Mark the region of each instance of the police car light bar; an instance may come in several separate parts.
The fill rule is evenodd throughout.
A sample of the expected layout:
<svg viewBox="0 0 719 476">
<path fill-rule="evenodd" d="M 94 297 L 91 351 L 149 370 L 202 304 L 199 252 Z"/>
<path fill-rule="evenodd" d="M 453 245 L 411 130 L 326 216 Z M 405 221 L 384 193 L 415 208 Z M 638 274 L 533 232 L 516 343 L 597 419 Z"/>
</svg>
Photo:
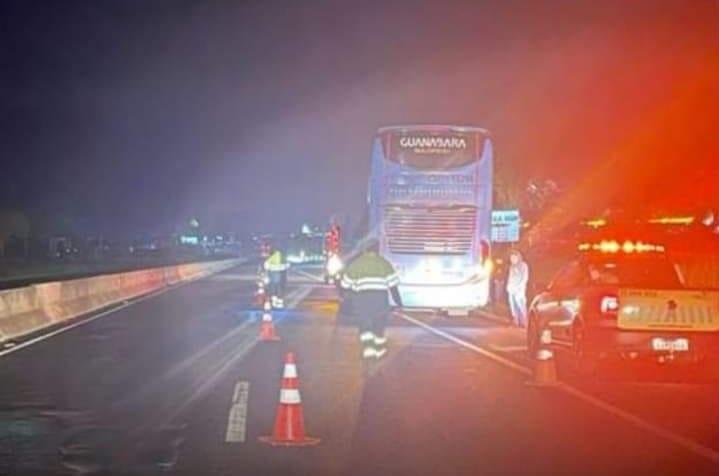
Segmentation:
<svg viewBox="0 0 719 476">
<path fill-rule="evenodd" d="M 584 221 L 583 220 L 582 224 L 589 227 L 596 229 L 607 225 L 607 220 L 603 218 L 598 218 L 590 220 Z"/>
<path fill-rule="evenodd" d="M 603 240 L 598 243 L 582 243 L 577 246 L 580 251 L 598 251 L 602 253 L 617 253 L 621 252 L 629 254 L 630 253 L 663 252 L 665 251 L 664 246 L 636 241 L 638 242 L 626 241 L 622 243 L 615 240 Z"/>
<path fill-rule="evenodd" d="M 674 225 L 691 225 L 695 221 L 695 217 L 691 216 L 668 216 L 666 217 L 661 217 L 648 220 L 649 224 Z"/>
</svg>

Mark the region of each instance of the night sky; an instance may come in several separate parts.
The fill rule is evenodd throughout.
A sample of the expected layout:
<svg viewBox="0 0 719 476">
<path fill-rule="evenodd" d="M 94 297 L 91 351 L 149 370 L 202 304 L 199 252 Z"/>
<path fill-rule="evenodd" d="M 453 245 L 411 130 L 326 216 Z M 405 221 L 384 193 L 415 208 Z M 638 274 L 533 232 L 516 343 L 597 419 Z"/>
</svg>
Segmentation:
<svg viewBox="0 0 719 476">
<path fill-rule="evenodd" d="M 378 1 L 198 2 L 184 1 L 29 1 L 1 2 L 0 83 L 1 158 L 0 208 L 44 211 L 70 217 L 89 232 L 128 233 L 169 231 L 193 215 L 209 228 L 240 231 L 292 229 L 304 221 L 324 222 L 335 212 L 359 220 L 365 196 L 372 134 L 378 126 L 396 123 L 457 123 L 484 126 L 492 131 L 500 170 L 519 181 L 535 176 L 555 178 L 569 195 L 595 207 L 610 201 L 634 203 L 667 202 L 667 196 L 719 196 L 719 106 L 719 3 L 713 0 L 641 1 Z"/>
</svg>

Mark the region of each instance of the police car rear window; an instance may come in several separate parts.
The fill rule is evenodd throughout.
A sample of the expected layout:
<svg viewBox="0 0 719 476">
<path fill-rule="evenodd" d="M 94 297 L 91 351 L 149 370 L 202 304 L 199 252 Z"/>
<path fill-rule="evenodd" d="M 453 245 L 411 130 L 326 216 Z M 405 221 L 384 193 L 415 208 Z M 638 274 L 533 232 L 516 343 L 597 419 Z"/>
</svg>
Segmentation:
<svg viewBox="0 0 719 476">
<path fill-rule="evenodd" d="M 598 285 L 615 285 L 623 287 L 669 289 L 675 289 L 684 287 L 675 267 L 672 263 L 666 260 L 620 260 L 616 261 L 606 261 L 589 263 L 588 268 L 591 282 Z"/>
</svg>

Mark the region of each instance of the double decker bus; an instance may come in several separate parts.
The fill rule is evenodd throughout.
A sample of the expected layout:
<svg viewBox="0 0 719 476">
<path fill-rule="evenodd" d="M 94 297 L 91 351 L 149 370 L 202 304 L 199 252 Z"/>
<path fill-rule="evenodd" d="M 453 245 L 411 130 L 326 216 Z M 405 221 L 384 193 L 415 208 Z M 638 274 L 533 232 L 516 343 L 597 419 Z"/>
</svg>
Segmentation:
<svg viewBox="0 0 719 476">
<path fill-rule="evenodd" d="M 492 198 L 493 151 L 488 132 L 482 128 L 444 125 L 411 125 L 379 128 L 373 143 L 368 201 L 370 230 L 379 240 L 381 254 L 394 264 L 400 276 L 400 292 L 405 306 L 446 310 L 453 314 L 463 314 L 488 303 L 491 271 L 490 237 Z"/>
</svg>

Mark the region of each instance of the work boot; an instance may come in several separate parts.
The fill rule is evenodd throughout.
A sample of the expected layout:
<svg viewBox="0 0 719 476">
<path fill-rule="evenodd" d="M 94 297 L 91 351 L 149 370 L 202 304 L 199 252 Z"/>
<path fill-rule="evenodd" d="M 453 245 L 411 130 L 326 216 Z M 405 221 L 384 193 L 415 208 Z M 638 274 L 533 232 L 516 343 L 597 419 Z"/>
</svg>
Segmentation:
<svg viewBox="0 0 719 476">
<path fill-rule="evenodd" d="M 386 346 L 388 340 L 387 337 L 383 337 L 381 336 L 375 335 L 373 341 L 374 346 L 375 350 L 375 358 L 379 360 L 386 355 L 387 351 Z"/>
<path fill-rule="evenodd" d="M 365 359 L 369 359 L 376 358 L 377 354 L 377 351 L 372 347 L 365 347 L 362 352 L 362 358 Z"/>
<path fill-rule="evenodd" d="M 375 337 L 375 336 L 372 332 L 368 331 L 364 332 L 362 332 L 359 336 L 359 338 L 360 342 L 365 343 L 374 341 Z"/>
</svg>

